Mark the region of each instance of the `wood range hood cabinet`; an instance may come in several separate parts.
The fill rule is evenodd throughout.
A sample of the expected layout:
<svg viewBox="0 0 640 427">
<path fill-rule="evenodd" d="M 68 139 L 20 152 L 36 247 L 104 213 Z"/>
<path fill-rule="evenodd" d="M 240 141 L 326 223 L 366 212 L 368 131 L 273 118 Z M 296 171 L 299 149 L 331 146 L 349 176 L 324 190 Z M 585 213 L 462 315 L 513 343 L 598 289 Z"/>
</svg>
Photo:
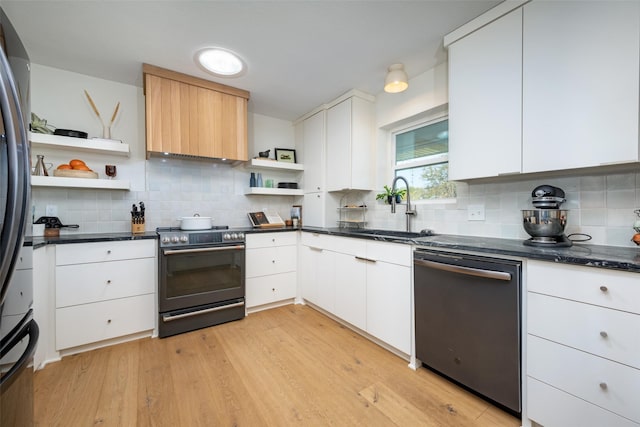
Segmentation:
<svg viewBox="0 0 640 427">
<path fill-rule="evenodd" d="M 146 126 L 146 143 L 147 159 L 153 153 L 167 153 L 186 157 L 224 159 L 239 161 L 248 161 L 247 105 L 250 92 L 147 64 L 143 64 Z"/>
</svg>

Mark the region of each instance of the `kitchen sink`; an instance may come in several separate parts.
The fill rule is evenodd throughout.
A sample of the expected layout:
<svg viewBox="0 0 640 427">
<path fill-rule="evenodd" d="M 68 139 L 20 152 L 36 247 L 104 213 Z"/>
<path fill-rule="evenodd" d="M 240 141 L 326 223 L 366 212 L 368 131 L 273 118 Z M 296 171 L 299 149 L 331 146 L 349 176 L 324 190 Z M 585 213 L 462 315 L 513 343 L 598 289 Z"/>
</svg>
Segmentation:
<svg viewBox="0 0 640 427">
<path fill-rule="evenodd" d="M 391 230 L 375 229 L 349 229 L 345 232 L 364 235 L 378 236 L 383 237 L 390 237 L 410 239 L 421 237 L 432 236 L 436 234 L 431 230 L 423 230 L 419 232 L 412 232 Z"/>
</svg>

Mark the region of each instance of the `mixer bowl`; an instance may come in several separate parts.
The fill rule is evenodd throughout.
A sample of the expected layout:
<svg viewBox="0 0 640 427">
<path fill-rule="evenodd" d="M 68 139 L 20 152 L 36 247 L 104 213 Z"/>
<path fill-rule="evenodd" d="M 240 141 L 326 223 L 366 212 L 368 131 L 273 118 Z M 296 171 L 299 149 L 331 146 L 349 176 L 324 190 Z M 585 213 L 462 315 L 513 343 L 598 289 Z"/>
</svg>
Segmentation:
<svg viewBox="0 0 640 427">
<path fill-rule="evenodd" d="M 523 220 L 523 225 L 526 232 L 531 236 L 535 238 L 540 237 L 554 237 L 563 235 L 566 224 L 568 211 L 567 210 L 549 209 L 536 209 L 532 210 L 522 210 Z"/>
</svg>

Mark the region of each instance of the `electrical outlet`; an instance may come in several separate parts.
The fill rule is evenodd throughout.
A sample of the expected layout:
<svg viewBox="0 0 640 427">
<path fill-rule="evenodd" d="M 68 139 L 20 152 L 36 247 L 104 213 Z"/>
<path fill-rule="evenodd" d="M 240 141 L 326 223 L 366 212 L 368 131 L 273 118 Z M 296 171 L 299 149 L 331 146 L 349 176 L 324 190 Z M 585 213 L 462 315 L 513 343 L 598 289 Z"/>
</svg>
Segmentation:
<svg viewBox="0 0 640 427">
<path fill-rule="evenodd" d="M 484 221 L 485 219 L 485 209 L 484 205 L 469 205 L 468 208 L 468 220 L 471 221 Z"/>
<path fill-rule="evenodd" d="M 58 209 L 56 205 L 46 205 L 46 212 L 45 210 L 46 216 L 57 216 L 58 214 Z"/>
</svg>

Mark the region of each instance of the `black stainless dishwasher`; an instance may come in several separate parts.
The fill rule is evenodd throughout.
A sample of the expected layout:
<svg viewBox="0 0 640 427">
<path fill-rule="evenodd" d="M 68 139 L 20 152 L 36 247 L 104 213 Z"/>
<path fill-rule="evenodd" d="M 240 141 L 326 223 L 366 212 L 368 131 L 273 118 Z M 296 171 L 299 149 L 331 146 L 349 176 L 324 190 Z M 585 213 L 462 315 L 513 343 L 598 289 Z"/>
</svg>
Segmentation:
<svg viewBox="0 0 640 427">
<path fill-rule="evenodd" d="M 414 285 L 416 357 L 425 365 L 518 414 L 521 414 L 521 339 L 520 330 L 521 308 L 521 263 L 516 261 L 416 248 L 414 252 Z"/>
</svg>

